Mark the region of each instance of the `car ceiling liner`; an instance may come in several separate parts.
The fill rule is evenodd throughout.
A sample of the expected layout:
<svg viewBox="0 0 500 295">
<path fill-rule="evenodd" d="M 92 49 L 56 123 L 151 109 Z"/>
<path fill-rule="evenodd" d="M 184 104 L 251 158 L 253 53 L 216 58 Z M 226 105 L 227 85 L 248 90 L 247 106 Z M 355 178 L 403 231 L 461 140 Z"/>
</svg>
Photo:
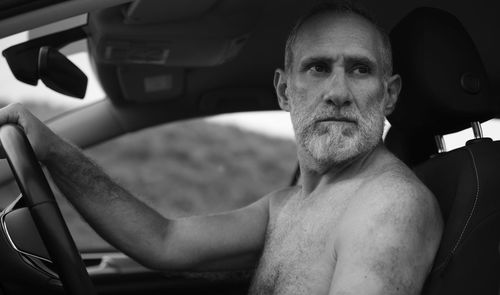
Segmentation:
<svg viewBox="0 0 500 295">
<path fill-rule="evenodd" d="M 170 1 L 156 0 L 136 1 L 129 5 L 101 10 L 89 14 L 88 22 L 89 36 L 89 50 L 96 67 L 99 78 L 106 93 L 116 103 L 146 103 L 169 100 L 181 97 L 185 90 L 186 76 L 190 70 L 218 66 L 227 63 L 237 56 L 244 47 L 259 19 L 261 13 L 266 4 L 265 0 L 249 1 L 219 0 L 174 0 Z"/>
</svg>

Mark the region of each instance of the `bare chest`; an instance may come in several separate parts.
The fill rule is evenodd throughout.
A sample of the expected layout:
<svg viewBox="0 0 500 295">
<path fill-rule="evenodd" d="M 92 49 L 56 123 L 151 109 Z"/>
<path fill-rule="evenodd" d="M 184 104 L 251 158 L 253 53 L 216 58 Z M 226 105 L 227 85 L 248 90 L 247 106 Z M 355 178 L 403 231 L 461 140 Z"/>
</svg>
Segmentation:
<svg viewBox="0 0 500 295">
<path fill-rule="evenodd" d="M 336 260 L 334 250 L 335 226 L 345 210 L 345 202 L 320 202 L 304 205 L 292 200 L 279 211 L 269 225 L 265 247 L 252 286 L 250 294 L 324 294 L 328 292 L 335 267 Z"/>
</svg>

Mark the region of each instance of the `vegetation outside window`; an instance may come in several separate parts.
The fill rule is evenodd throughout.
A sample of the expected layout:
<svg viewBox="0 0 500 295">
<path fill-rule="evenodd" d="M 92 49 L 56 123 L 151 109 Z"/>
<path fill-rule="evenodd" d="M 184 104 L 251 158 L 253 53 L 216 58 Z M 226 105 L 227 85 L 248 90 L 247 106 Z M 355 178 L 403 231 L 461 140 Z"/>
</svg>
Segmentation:
<svg viewBox="0 0 500 295">
<path fill-rule="evenodd" d="M 167 217 L 180 217 L 192 215 L 208 214 L 240 208 L 277 189 L 287 186 L 290 182 L 296 166 L 296 152 L 293 140 L 268 136 L 240 129 L 236 127 L 200 119 L 164 125 L 127 135 L 87 150 L 87 154 L 94 159 L 119 183 L 128 189 L 146 203 Z M 107 250 L 110 246 L 96 235 L 64 198 L 59 196 L 58 201 L 78 247 L 87 250 Z"/>
</svg>

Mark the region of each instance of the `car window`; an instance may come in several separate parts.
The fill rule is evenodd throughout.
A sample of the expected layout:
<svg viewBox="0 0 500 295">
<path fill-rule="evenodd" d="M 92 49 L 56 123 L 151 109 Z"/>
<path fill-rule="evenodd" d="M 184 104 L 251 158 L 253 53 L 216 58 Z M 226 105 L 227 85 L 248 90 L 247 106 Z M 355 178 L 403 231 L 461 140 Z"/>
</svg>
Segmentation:
<svg viewBox="0 0 500 295">
<path fill-rule="evenodd" d="M 443 135 L 444 142 L 446 151 L 450 151 L 464 146 L 468 140 L 475 138 L 471 127 L 466 129 L 453 133 Z M 500 140 L 500 119 L 491 119 L 481 124 L 481 128 L 483 132 L 483 137 L 487 137 L 496 140 Z M 390 128 L 390 123 L 386 120 L 383 138 L 384 138 Z"/>
<path fill-rule="evenodd" d="M 471 127 L 466 129 L 455 133 L 445 135 L 444 138 L 447 152 L 460 147 L 465 145 L 467 141 L 474 138 L 474 135 Z M 483 136 L 491 138 L 494 140 L 500 140 L 500 119 L 492 119 L 481 124 L 481 127 L 483 132 Z"/>
<path fill-rule="evenodd" d="M 13 103 L 21 103 L 32 112 L 41 120 L 47 120 L 69 110 L 80 107 L 98 100 L 104 99 L 105 95 L 96 77 L 93 73 L 88 54 L 87 43 L 83 42 L 75 42 L 60 50 L 64 52 L 68 51 L 67 55 L 70 60 L 87 75 L 88 79 L 87 91 L 84 99 L 77 99 L 59 93 L 52 90 L 47 87 L 40 81 L 34 86 L 26 84 L 16 79 L 12 73 L 4 56 L 0 57 L 0 84 L 2 87 L 0 94 L 0 107 Z M 24 32 L 6 38 L 0 39 L 0 52 L 12 46 L 28 40 L 28 32 Z"/>
<path fill-rule="evenodd" d="M 84 151 L 118 182 L 147 204 L 154 208 L 166 217 L 179 217 L 213 213 L 231 210 L 250 204 L 271 191 L 288 186 L 294 174 L 297 164 L 295 144 L 291 135 L 291 123 L 284 112 L 270 112 L 265 116 L 247 113 L 238 115 L 184 121 L 147 129 L 120 137 Z M 109 245 L 97 236 L 63 198 L 58 198 L 63 213 L 79 248 L 87 250 L 109 250 Z M 248 127 L 251 122 L 270 120 L 274 117 L 276 125 L 282 125 L 283 130 L 279 134 L 279 129 L 264 132 Z"/>
<path fill-rule="evenodd" d="M 41 120 L 49 119 L 71 109 L 80 107 L 86 104 L 91 103 L 104 98 L 104 93 L 91 69 L 86 47 L 86 43 L 80 42 L 78 50 L 73 50 L 74 54 L 69 55 L 69 59 L 75 63 L 80 69 L 88 75 L 88 89 L 84 99 L 74 99 L 58 93 L 48 88 L 40 82 L 35 86 L 28 85 L 16 79 L 10 70 L 5 58 L 0 55 L 0 83 L 1 87 L 0 96 L 0 108 L 12 103 L 21 103 Z M 12 202 L 19 193 L 17 186 L 13 181 L 6 183 L 0 183 L 0 208 L 5 208 L 5 206 Z M 28 31 L 0 39 L 0 52 L 12 46 L 23 42 L 28 39 Z"/>
<path fill-rule="evenodd" d="M 166 216 L 175 217 L 199 214 L 206 214 L 238 208 L 252 202 L 272 190 L 288 185 L 294 173 L 296 162 L 296 154 L 288 115 L 283 112 L 258 112 L 219 116 L 165 125 L 126 135 L 90 149 L 86 153 L 97 161 L 117 181 Z M 40 81 L 37 86 L 27 85 L 17 80 L 10 71 L 4 57 L 0 58 L 0 82 L 2 89 L 0 96 L 0 107 L 19 101 L 43 121 L 68 110 L 102 99 L 106 96 L 91 69 L 86 42 L 77 42 L 62 51 L 89 77 L 87 95 L 82 100 L 71 98 L 50 90 Z M 111 247 L 97 236 L 53 186 L 64 216 L 79 248 L 87 250 L 105 250 Z M 50 28 L 34 32 L 24 32 L 0 40 L 0 51 L 27 40 L 29 36 L 36 37 L 47 33 Z M 12 182 L 0 184 L 0 208 L 5 208 L 19 193 L 18 185 Z"/>
</svg>

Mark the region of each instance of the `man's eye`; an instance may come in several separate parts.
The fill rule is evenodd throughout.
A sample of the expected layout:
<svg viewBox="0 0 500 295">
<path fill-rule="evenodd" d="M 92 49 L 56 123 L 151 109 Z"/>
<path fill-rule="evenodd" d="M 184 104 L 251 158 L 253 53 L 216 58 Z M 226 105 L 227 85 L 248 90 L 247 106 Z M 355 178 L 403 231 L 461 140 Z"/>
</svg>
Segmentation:
<svg viewBox="0 0 500 295">
<path fill-rule="evenodd" d="M 371 70 L 369 66 L 365 65 L 356 65 L 352 67 L 351 72 L 355 74 L 362 75 L 370 74 L 371 72 Z"/>
<path fill-rule="evenodd" d="M 327 65 L 321 64 L 314 64 L 309 66 L 309 71 L 316 73 L 325 73 L 329 72 L 329 69 Z"/>
</svg>

